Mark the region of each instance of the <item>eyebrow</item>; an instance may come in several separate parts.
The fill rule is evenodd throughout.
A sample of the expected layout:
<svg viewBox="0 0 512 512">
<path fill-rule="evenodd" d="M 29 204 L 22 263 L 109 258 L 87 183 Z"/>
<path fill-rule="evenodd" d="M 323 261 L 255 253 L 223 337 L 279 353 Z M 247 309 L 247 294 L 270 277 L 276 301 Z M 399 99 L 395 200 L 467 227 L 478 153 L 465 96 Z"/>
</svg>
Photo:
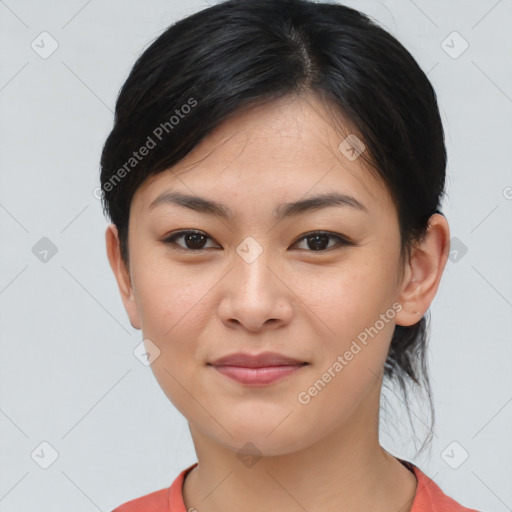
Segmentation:
<svg viewBox="0 0 512 512">
<path fill-rule="evenodd" d="M 273 213 L 277 220 L 295 216 L 328 207 L 350 207 L 368 213 L 368 209 L 360 202 L 352 196 L 335 192 L 318 195 L 299 200 L 295 202 L 284 203 L 278 204 Z M 161 194 L 149 205 L 148 209 L 151 210 L 160 205 L 168 204 L 177 205 L 188 208 L 197 212 L 214 216 L 226 219 L 232 219 L 232 212 L 228 207 L 220 203 L 197 196 L 189 195 L 173 191 L 169 191 Z"/>
</svg>

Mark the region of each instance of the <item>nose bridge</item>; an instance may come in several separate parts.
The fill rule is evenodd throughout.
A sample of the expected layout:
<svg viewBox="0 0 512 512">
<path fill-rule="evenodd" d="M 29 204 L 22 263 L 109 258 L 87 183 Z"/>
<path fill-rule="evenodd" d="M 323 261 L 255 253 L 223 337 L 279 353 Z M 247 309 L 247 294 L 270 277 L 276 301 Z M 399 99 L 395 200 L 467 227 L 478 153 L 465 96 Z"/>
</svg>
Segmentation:
<svg viewBox="0 0 512 512">
<path fill-rule="evenodd" d="M 243 285 L 244 290 L 250 297 L 259 296 L 261 291 L 260 287 L 267 290 L 271 280 L 275 278 L 269 268 L 272 260 L 269 248 L 265 247 L 252 236 L 247 236 L 236 248 L 235 268 L 236 266 L 235 279 L 239 279 L 239 284 Z"/>
<path fill-rule="evenodd" d="M 268 246 L 264 246 L 253 237 L 248 236 L 237 246 L 233 261 L 233 269 L 229 274 L 228 281 L 225 285 L 219 311 L 222 320 L 228 326 L 238 325 L 255 332 L 265 327 L 276 328 L 290 322 L 293 315 L 293 304 L 285 297 L 287 287 L 282 285 L 274 267 L 275 261 Z"/>
</svg>

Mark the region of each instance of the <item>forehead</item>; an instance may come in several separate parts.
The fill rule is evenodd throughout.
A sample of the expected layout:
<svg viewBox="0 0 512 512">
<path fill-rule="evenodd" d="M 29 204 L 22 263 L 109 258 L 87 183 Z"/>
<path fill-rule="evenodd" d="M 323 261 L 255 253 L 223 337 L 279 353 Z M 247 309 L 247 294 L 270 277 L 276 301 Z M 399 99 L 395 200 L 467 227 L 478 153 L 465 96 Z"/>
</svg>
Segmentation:
<svg viewBox="0 0 512 512">
<path fill-rule="evenodd" d="M 281 203 L 323 193 L 337 192 L 352 196 L 361 203 L 382 209 L 389 208 L 390 196 L 383 182 L 373 176 L 365 162 L 362 137 L 355 134 L 348 123 L 343 123 L 315 96 L 297 98 L 287 97 L 239 112 L 226 120 L 201 141 L 188 155 L 172 168 L 149 178 L 137 190 L 132 201 L 132 208 L 143 214 L 151 211 L 151 204 L 162 192 L 172 190 L 194 195 L 220 198 L 224 203 L 239 200 L 248 205 Z"/>
</svg>

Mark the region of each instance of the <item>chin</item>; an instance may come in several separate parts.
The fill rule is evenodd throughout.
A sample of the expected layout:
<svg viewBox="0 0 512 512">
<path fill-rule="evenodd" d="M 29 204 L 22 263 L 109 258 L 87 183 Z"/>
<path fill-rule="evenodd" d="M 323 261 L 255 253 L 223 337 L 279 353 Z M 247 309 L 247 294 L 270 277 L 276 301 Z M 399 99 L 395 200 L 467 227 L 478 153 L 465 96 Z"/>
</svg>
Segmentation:
<svg viewBox="0 0 512 512">
<path fill-rule="evenodd" d="M 224 432 L 220 439 L 218 436 L 213 436 L 217 441 L 236 453 L 238 457 L 251 456 L 255 458 L 288 455 L 296 452 L 308 447 L 314 440 L 309 441 L 310 437 L 298 427 L 296 431 L 291 424 L 276 426 L 280 424 L 274 420 L 267 422 L 261 421 L 261 417 L 258 422 L 248 423 L 241 425 L 225 425 L 225 428 L 229 431 L 232 436 Z"/>
</svg>

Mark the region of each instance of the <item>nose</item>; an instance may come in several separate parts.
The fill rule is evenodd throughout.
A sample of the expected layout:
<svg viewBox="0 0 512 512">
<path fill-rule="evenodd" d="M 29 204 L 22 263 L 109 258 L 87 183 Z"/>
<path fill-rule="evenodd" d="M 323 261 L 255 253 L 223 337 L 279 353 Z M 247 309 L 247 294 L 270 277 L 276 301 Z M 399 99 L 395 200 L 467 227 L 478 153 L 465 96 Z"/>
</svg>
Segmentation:
<svg viewBox="0 0 512 512">
<path fill-rule="evenodd" d="M 222 321 L 227 327 L 244 329 L 254 332 L 282 327 L 291 321 L 294 309 L 294 294 L 286 283 L 286 277 L 273 258 L 268 257 L 269 251 L 262 251 L 255 259 L 237 255 L 234 259 L 234 268 L 230 271 L 221 284 L 222 297 L 218 311 Z"/>
</svg>

